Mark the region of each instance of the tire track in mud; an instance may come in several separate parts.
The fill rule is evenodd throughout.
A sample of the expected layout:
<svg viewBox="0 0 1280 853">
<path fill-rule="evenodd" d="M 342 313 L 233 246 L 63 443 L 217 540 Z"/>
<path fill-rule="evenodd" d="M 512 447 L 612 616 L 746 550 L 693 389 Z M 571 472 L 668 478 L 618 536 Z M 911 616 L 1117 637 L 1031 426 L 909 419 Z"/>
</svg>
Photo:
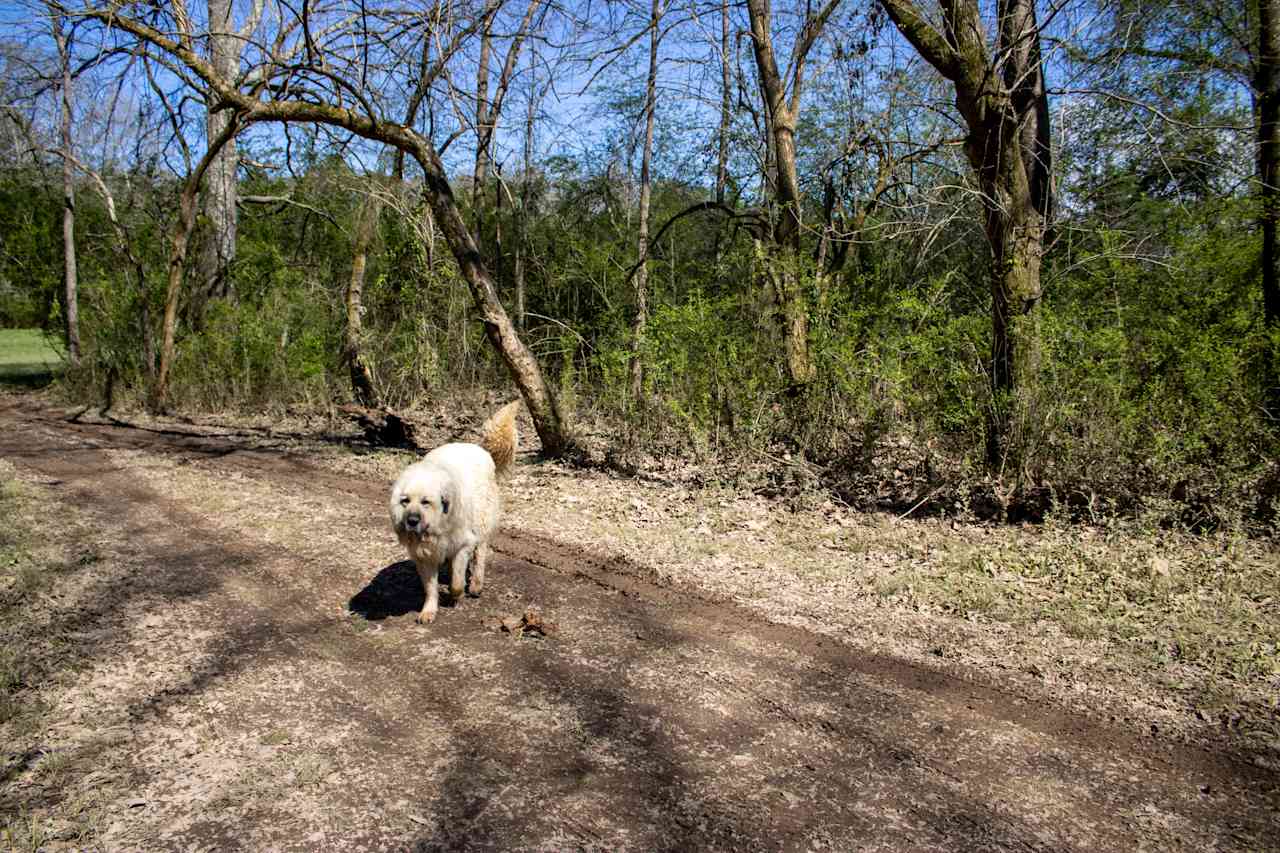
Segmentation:
<svg viewBox="0 0 1280 853">
<path fill-rule="evenodd" d="M 251 620 L 263 634 L 238 648 L 241 667 L 286 662 L 287 654 L 330 659 L 347 675 L 392 685 L 373 705 L 331 688 L 312 717 L 330 726 L 352 713 L 369 717 L 360 743 L 391 769 L 362 784 L 379 793 L 409 771 L 392 753 L 420 734 L 412 715 L 423 701 L 442 719 L 461 719 L 473 704 L 496 702 L 507 715 L 455 723 L 450 734 L 472 741 L 423 783 L 441 820 L 406 846 L 419 849 L 595 845 L 619 849 L 828 847 L 846 850 L 855 839 L 864 849 L 1121 850 L 1152 842 L 1175 849 L 1280 847 L 1275 817 L 1276 776 L 1238 756 L 1145 737 L 1027 700 L 994 686 L 859 651 L 799 628 L 769 623 L 744 607 L 660 582 L 646 566 L 519 531 L 505 530 L 497 541 L 496 579 L 527 600 L 551 601 L 568 619 L 562 635 L 541 645 L 502 640 L 491 630 L 476 632 L 495 613 L 493 604 L 446 613 L 429 635 L 457 653 L 486 660 L 487 687 L 475 682 L 465 661 L 434 662 L 430 680 L 412 673 L 423 633 L 408 627 L 408 617 L 385 620 L 396 637 L 374 641 L 307 619 L 306 582 L 334 586 L 334 575 L 301 575 L 295 588 L 235 578 L 260 598 Z M 382 507 L 385 484 L 358 482 L 316 465 L 282 441 L 250 435 L 209 436 L 183 430 L 77 422 L 23 398 L 0 400 L 0 456 L 59 481 L 111 477 L 122 503 L 159 500 L 128 485 L 128 470 L 90 469 L 73 459 L 117 448 L 203 461 L 212 469 Z M 201 531 L 200 547 L 232 557 L 231 568 L 267 558 L 263 546 L 236 543 L 220 532 Z M 199 531 L 197 510 L 175 505 L 164 510 Z M 375 828 L 364 827 L 369 847 L 397 847 Z M 382 528 L 356 523 L 359 536 L 386 536 Z"/>
</svg>

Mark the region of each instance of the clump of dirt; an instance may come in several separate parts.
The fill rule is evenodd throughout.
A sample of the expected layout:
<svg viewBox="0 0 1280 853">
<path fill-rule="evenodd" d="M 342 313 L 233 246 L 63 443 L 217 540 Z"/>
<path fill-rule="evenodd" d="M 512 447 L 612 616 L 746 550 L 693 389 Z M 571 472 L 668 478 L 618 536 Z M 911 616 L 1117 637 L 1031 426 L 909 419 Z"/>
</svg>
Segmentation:
<svg viewBox="0 0 1280 853">
<path fill-rule="evenodd" d="M 540 612 L 530 607 L 519 617 L 512 615 L 503 616 L 498 622 L 498 629 L 517 638 L 531 637 L 542 638 L 547 638 L 557 633 L 558 627 L 555 623 L 544 619 Z"/>
</svg>

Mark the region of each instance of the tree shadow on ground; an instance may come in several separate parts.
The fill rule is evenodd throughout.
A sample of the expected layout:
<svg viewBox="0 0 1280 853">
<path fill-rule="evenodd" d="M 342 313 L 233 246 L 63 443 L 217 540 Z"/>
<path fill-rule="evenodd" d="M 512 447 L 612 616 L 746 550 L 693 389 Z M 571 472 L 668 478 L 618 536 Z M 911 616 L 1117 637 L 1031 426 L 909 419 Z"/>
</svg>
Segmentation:
<svg viewBox="0 0 1280 853">
<path fill-rule="evenodd" d="M 990 850 L 1042 850 L 1034 827 L 978 795 L 968 796 L 946 777 L 926 770 L 927 760 L 899 741 L 898 732 L 862 714 L 869 697 L 859 696 L 844 709 L 814 713 L 808 703 L 837 696 L 825 673 L 791 673 L 786 663 L 762 665 L 758 673 L 768 681 L 790 681 L 797 695 L 763 700 L 744 685 L 696 684 L 684 666 L 671 667 L 672 660 L 734 655 L 731 644 L 712 643 L 667 625 L 660 615 L 613 600 L 599 614 L 643 638 L 625 654 L 612 654 L 606 670 L 583 660 L 591 654 L 576 642 L 512 640 L 512 680 L 522 686 L 521 701 L 529 707 L 551 709 L 562 723 L 558 737 L 537 737 L 532 753 L 509 734 L 519 727 L 519 712 L 502 715 L 459 737 L 438 797 L 423 809 L 438 822 L 435 829 L 412 842 L 413 851 L 548 849 L 725 850 L 796 849 L 845 849 L 850 839 L 917 849 Z M 663 670 L 684 683 L 683 699 L 705 695 L 708 707 L 694 701 L 669 703 L 670 697 L 637 686 L 626 675 L 646 670 Z M 881 805 L 884 785 L 913 794 Z M 861 760 L 850 765 L 831 746 L 846 747 Z M 740 770 L 727 759 L 748 755 L 753 764 Z M 866 774 L 880 781 L 868 786 Z"/>
<path fill-rule="evenodd" d="M 866 677 L 819 652 L 810 656 L 774 642 L 768 629 L 626 594 L 570 582 L 563 575 L 502 558 L 496 572 L 513 602 L 543 602 L 561 629 L 547 639 L 484 637 L 465 609 L 439 625 L 451 645 L 463 637 L 476 659 L 454 654 L 433 663 L 462 675 L 436 685 L 424 678 L 415 689 L 427 706 L 437 694 L 475 712 L 449 721 L 456 748 L 437 771 L 443 779 L 418 807 L 431 823 L 409 845 L 415 851 L 515 849 L 667 850 L 868 849 L 1024 851 L 1129 847 L 1154 829 L 1131 832 L 1131 814 L 1175 813 L 1201 834 L 1185 844 L 1257 849 L 1273 845 L 1276 829 L 1260 816 L 1258 800 L 1224 811 L 1205 799 L 1183 800 L 1187 778 L 1153 782 L 1149 776 L 1165 757 L 1136 754 L 1099 760 L 1090 736 L 1107 734 L 1097 726 L 1045 731 L 979 712 L 972 685 L 894 680 L 895 670 Z M 501 672 L 501 679 L 476 679 L 475 673 Z M 1119 780 L 1109 759 L 1125 766 Z"/>
</svg>

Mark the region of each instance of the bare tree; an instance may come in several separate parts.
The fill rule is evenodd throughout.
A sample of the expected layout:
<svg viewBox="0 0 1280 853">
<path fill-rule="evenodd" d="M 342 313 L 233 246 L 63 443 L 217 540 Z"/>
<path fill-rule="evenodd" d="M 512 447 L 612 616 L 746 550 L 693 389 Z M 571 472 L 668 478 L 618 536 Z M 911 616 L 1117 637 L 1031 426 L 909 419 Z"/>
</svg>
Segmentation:
<svg viewBox="0 0 1280 853">
<path fill-rule="evenodd" d="M 533 355 L 524 344 L 501 303 L 494 280 L 483 261 L 476 240 L 463 221 L 435 144 L 413 127 L 390 119 L 375 107 L 376 91 L 362 83 L 362 53 L 344 55 L 331 50 L 320 60 L 325 38 L 371 39 L 362 21 L 345 30 L 348 18 L 340 13 L 330 17 L 330 29 L 318 31 L 306 20 L 294 19 L 260 47 L 259 67 L 230 79 L 220 74 L 195 48 L 191 22 L 174 19 L 175 38 L 150 23 L 141 14 L 149 5 L 130 15 L 130 7 L 122 5 L 106 10 L 87 6 L 78 13 L 114 30 L 141 40 L 208 89 L 206 97 L 233 111 L 244 122 L 304 123 L 321 124 L 399 149 L 414 160 L 423 173 L 423 191 L 433 211 L 436 224 L 449 247 L 468 286 L 487 337 L 509 369 L 529 409 L 545 453 L 562 456 L 574 446 L 567 425 Z M 314 57 L 310 64 L 300 64 L 284 57 L 288 34 L 297 33 Z M 477 31 L 477 21 L 455 30 L 440 53 L 450 57 L 460 43 Z M 433 74 L 423 74 L 413 88 L 423 99 Z M 377 46 L 388 55 L 398 50 L 393 43 Z M 289 14 L 287 6 L 278 9 L 280 16 Z"/>
<path fill-rule="evenodd" d="M 646 324 L 648 320 L 648 265 L 653 146 L 657 96 L 658 51 L 660 40 L 663 10 L 661 0 L 652 0 L 649 25 L 650 31 L 649 52 L 644 105 L 644 131 L 643 135 L 637 232 L 637 247 L 638 267 L 634 276 L 635 311 L 633 325 L 633 348 L 629 368 L 632 400 L 641 401 L 644 375 L 642 354 Z"/>
<path fill-rule="evenodd" d="M 78 276 L 75 231 L 75 197 L 72 134 L 72 75 L 68 37 L 64 31 L 64 17 L 51 7 L 49 13 L 52 34 L 57 48 L 60 74 L 60 132 L 62 152 L 63 206 L 62 232 L 64 263 L 64 331 L 68 359 L 74 365 L 79 365 L 81 358 L 78 299 Z"/>
<path fill-rule="evenodd" d="M 208 242 L 204 245 L 200 258 L 201 287 L 206 298 L 225 298 L 232 294 L 229 268 L 235 258 L 238 228 L 237 200 L 239 159 L 235 137 L 228 139 L 209 166 L 206 186 L 203 195 L 203 209 L 211 227 Z M 263 7 L 262 0 L 254 1 L 242 27 L 236 29 L 231 0 L 208 0 L 208 62 L 223 79 L 234 79 L 239 71 L 243 47 L 257 26 Z M 234 119 L 229 111 L 216 101 L 206 101 L 206 145 L 221 136 L 223 129 Z"/>
<path fill-rule="evenodd" d="M 383 204 L 383 198 L 376 183 L 364 195 L 357 213 L 354 233 L 352 237 L 352 266 L 345 299 L 346 325 L 344 356 L 348 364 L 354 396 L 361 405 L 373 408 L 382 408 L 382 402 L 376 388 L 372 372 L 363 356 L 363 294 L 368 254 L 377 234 L 377 227 Z"/>
<path fill-rule="evenodd" d="M 895 24 L 920 55 L 954 86 L 956 106 L 970 132 L 964 147 L 983 199 L 985 235 L 991 252 L 992 404 L 988 422 L 986 455 L 989 468 L 1022 476 L 1028 461 L 1020 434 L 1039 385 L 1041 342 L 1037 311 L 1041 297 L 1041 264 L 1052 201 L 1049 118 L 1034 0 L 998 0 L 995 38 L 989 46 L 977 0 L 942 0 L 943 32 L 939 32 L 912 0 L 879 0 Z"/>
<path fill-rule="evenodd" d="M 814 378 L 816 371 L 809 348 L 809 301 L 805 293 L 801 259 L 802 199 L 797 162 L 796 135 L 806 63 L 819 36 L 840 0 L 829 0 L 817 11 L 808 12 L 797 35 L 785 70 L 779 66 L 774 44 L 772 8 L 769 0 L 747 0 L 753 51 L 764 111 L 766 137 L 773 170 L 770 188 L 777 218 L 772 230 L 772 243 L 765 252 L 764 263 L 783 329 L 788 377 L 793 385 L 802 386 Z"/>
</svg>

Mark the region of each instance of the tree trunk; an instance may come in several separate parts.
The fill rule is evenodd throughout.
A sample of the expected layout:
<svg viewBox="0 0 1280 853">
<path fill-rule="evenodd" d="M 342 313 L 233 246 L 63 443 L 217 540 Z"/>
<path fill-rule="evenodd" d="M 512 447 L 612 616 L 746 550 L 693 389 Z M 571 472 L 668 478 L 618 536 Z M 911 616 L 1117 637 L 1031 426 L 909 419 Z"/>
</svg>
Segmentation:
<svg viewBox="0 0 1280 853">
<path fill-rule="evenodd" d="M 167 272 L 167 284 L 162 329 L 159 363 L 148 407 L 161 414 L 168 408 L 169 381 L 176 350 L 176 331 L 178 303 L 184 277 L 190 237 L 194 227 L 199 181 L 189 178 L 180 195 L 179 202 L 179 214 L 170 237 L 170 249 Z"/>
<path fill-rule="evenodd" d="M 63 190 L 63 213 L 62 228 L 64 259 L 64 332 L 68 359 L 72 365 L 79 365 L 81 358 L 81 345 L 78 318 L 78 273 L 75 234 L 75 209 L 74 176 L 72 157 L 72 83 L 68 42 L 63 31 L 62 17 L 55 13 L 50 16 L 61 69 L 61 126 Z"/>
<path fill-rule="evenodd" d="M 800 79 L 794 80 L 789 104 L 785 83 L 777 64 L 772 42 L 769 0 L 748 0 L 747 5 L 751 23 L 753 50 L 763 97 L 774 169 L 772 193 L 778 217 L 773 230 L 773 246 L 763 259 L 776 305 L 777 317 L 782 329 L 788 377 L 793 386 L 802 386 L 812 381 L 816 373 L 809 347 L 809 307 L 800 255 L 801 217 L 801 196 L 796 158 L 795 134 Z"/>
<path fill-rule="evenodd" d="M 223 146 L 208 168 L 208 178 L 204 195 L 204 211 L 210 225 L 210 234 L 201 256 L 200 273 L 204 297 L 212 299 L 228 298 L 233 295 L 229 269 L 235 258 L 238 226 L 237 197 L 238 190 L 237 179 L 238 154 L 235 140 L 231 139 Z M 234 27 L 231 0 L 208 0 L 209 28 L 209 63 L 223 79 L 235 79 L 238 71 L 242 44 Z M 206 107 L 206 143 L 211 146 L 232 120 L 231 110 L 220 109 L 216 97 L 211 95 Z"/>
<path fill-rule="evenodd" d="M 148 405 L 153 411 L 162 412 L 167 409 L 169 396 L 169 381 L 176 353 L 176 331 L 178 304 L 184 281 L 190 238 L 195 226 L 200 184 L 223 148 L 233 140 L 240 126 L 236 115 L 231 114 L 228 121 L 216 137 L 210 139 L 209 146 L 196 167 L 184 182 L 179 198 L 178 213 L 170 238 L 170 252 L 167 270 L 166 298 L 162 323 L 162 335 L 158 366 Z"/>
<path fill-rule="evenodd" d="M 996 200 L 986 205 L 986 231 L 992 254 L 991 290 L 992 294 L 992 358 L 991 381 L 992 404 L 989 414 L 986 445 L 987 462 L 990 469 L 1020 478 L 1025 474 L 1029 422 L 1040 373 L 1041 342 L 1037 308 L 1041 295 L 1040 271 L 1043 248 L 1044 222 L 1037 212 L 1015 202 L 1018 193 L 1006 187 L 992 187 L 984 191 L 984 198 Z"/>
<path fill-rule="evenodd" d="M 516 244 L 513 265 L 513 281 L 515 322 L 517 329 L 523 332 L 526 327 L 526 254 L 528 250 L 529 217 L 533 214 L 530 210 L 533 196 L 533 169 L 534 127 L 537 113 L 536 76 L 533 75 L 526 112 L 523 145 L 523 164 L 519 208 L 516 221 Z M 530 74 L 535 75 L 535 68 L 530 68 Z"/>
<path fill-rule="evenodd" d="M 1258 147 L 1258 169 L 1260 181 L 1260 216 L 1263 239 L 1262 254 L 1262 290 L 1265 328 L 1271 335 L 1267 362 L 1264 369 L 1265 403 L 1273 423 L 1280 424 L 1280 236 L 1277 231 L 1280 224 L 1280 0 L 1258 0 L 1259 45 L 1255 86 L 1259 102 Z"/>
<path fill-rule="evenodd" d="M 732 88 L 730 58 L 731 40 L 729 5 L 728 0 L 721 0 L 721 41 L 720 45 L 721 61 L 721 100 L 720 121 L 718 131 L 718 143 L 715 197 L 717 202 L 724 204 L 728 178 L 729 138 L 732 113 Z"/>
<path fill-rule="evenodd" d="M 485 16 L 482 22 L 480 34 L 480 52 L 478 62 L 476 97 L 476 136 L 477 144 L 474 163 L 472 193 L 475 204 L 482 197 L 484 184 L 487 179 L 489 159 L 489 147 L 493 131 L 488 94 L 490 71 L 491 33 L 492 25 L 497 9 L 496 5 Z"/>
<path fill-rule="evenodd" d="M 642 352 L 648 316 L 648 266 L 650 209 L 652 190 L 651 166 L 656 108 L 656 82 L 658 61 L 659 28 L 662 15 L 661 0 L 653 0 L 651 10 L 649 64 L 646 86 L 645 105 L 645 126 L 641 164 L 637 243 L 638 267 L 634 278 L 635 310 L 633 325 L 633 348 L 629 366 L 631 398 L 638 403 L 641 399 L 644 374 Z"/>
<path fill-rule="evenodd" d="M 545 454 L 554 457 L 562 456 L 572 451 L 575 445 L 567 421 L 561 413 L 558 402 L 547 386 L 535 358 L 525 345 L 500 302 L 495 284 L 483 262 L 475 239 L 466 226 L 457 207 L 437 152 L 423 141 L 412 147 L 426 175 L 427 193 L 438 225 L 458 264 L 463 278 L 468 282 L 487 337 L 507 366 L 528 407 Z"/>
<path fill-rule="evenodd" d="M 1034 0 L 998 0 L 994 60 L 989 54 L 977 0 L 954 0 L 943 4 L 944 33 L 937 32 L 911 0 L 879 0 L 897 27 L 929 63 L 954 84 L 956 105 L 970 131 L 964 147 L 984 200 L 984 228 L 991 252 L 992 329 L 991 404 L 987 425 L 986 462 L 991 471 L 1021 479 L 1027 474 L 1032 405 L 1040 390 L 1040 337 L 1038 310 L 1041 295 L 1040 266 L 1053 195 L 1048 101 L 1044 83 Z"/>
<path fill-rule="evenodd" d="M 346 297 L 346 309 L 345 358 L 348 363 L 354 396 L 361 405 L 370 408 L 382 408 L 382 403 L 376 390 L 371 370 L 363 357 L 362 348 L 362 297 L 368 252 L 376 236 L 382 201 L 377 188 L 372 187 L 362 203 L 357 218 L 356 228 L 353 240 L 353 259 Z"/>
</svg>

